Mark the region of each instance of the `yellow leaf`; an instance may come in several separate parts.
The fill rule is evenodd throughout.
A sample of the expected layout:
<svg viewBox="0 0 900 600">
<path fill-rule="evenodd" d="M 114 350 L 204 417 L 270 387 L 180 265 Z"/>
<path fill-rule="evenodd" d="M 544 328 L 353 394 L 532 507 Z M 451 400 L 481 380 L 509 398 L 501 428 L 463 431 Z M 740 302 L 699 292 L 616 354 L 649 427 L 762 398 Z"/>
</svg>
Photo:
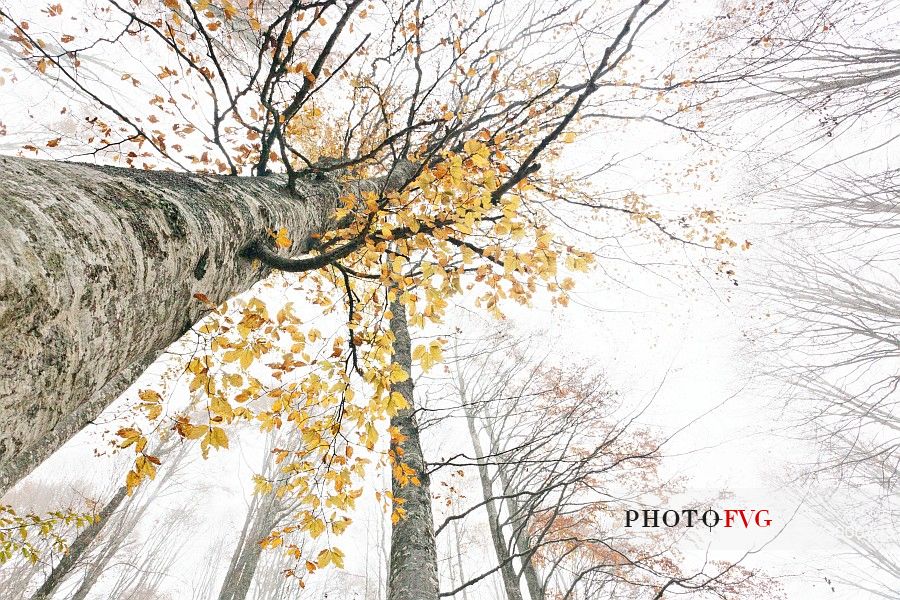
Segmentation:
<svg viewBox="0 0 900 600">
<path fill-rule="evenodd" d="M 117 431 L 117 435 L 124 439 L 119 443 L 119 447 L 126 448 L 138 442 L 143 439 L 139 430 L 132 428 L 123 428 Z"/>
<path fill-rule="evenodd" d="M 207 438 L 209 445 L 215 448 L 228 448 L 228 439 L 224 430 L 219 427 L 212 427 L 208 433 Z"/>
<path fill-rule="evenodd" d="M 253 479 L 254 483 L 254 493 L 259 494 L 266 494 L 272 491 L 273 485 L 264 477 L 260 475 L 255 475 Z"/>
<path fill-rule="evenodd" d="M 379 435 L 377 430 L 372 423 L 366 423 L 366 429 L 364 439 L 364 443 L 369 450 L 372 450 L 377 442 Z"/>
<path fill-rule="evenodd" d="M 145 389 L 139 391 L 138 395 L 141 400 L 145 402 L 160 402 L 162 399 L 159 393 L 154 390 L 150 389 Z"/>
<path fill-rule="evenodd" d="M 344 532 L 351 522 L 351 518 L 341 518 L 343 519 L 336 520 L 332 522 L 332 529 L 334 533 L 339 535 Z"/>
<path fill-rule="evenodd" d="M 133 471 L 129 471 L 126 477 L 126 483 L 127 493 L 129 496 L 132 495 L 134 489 L 139 486 L 141 480 L 139 474 Z"/>
<path fill-rule="evenodd" d="M 403 273 L 403 267 L 405 263 L 405 258 L 401 256 L 395 256 L 392 262 L 393 270 L 396 273 Z"/>
<path fill-rule="evenodd" d="M 208 426 L 204 425 L 193 425 L 186 421 L 181 421 L 176 425 L 176 429 L 183 438 L 194 440 L 199 439 L 205 435 L 208 430 Z"/>
<path fill-rule="evenodd" d="M 287 235 L 287 231 L 285 228 L 281 228 L 273 237 L 275 238 L 275 244 L 277 247 L 285 249 L 291 247 L 292 242 Z"/>
<path fill-rule="evenodd" d="M 398 392 L 390 392 L 386 406 L 386 411 L 391 418 L 396 415 L 398 411 L 408 408 L 409 404 L 403 395 Z"/>
<path fill-rule="evenodd" d="M 135 468 L 139 475 L 148 477 L 151 480 L 155 478 L 156 470 L 152 462 L 144 456 L 140 456 L 136 459 Z"/>
<path fill-rule="evenodd" d="M 307 521 L 306 527 L 309 532 L 311 537 L 315 539 L 325 531 L 326 527 L 325 523 L 320 519 L 316 518 L 312 518 Z"/>
<path fill-rule="evenodd" d="M 223 0 L 222 4 L 222 8 L 224 12 L 225 18 L 229 20 L 233 18 L 238 12 L 236 8 L 227 0 Z"/>
<path fill-rule="evenodd" d="M 325 549 L 320 552 L 317 558 L 317 563 L 319 568 L 322 568 L 328 565 L 329 563 L 334 565 L 338 568 L 344 568 L 344 554 L 339 550 L 335 548 L 333 549 Z"/>
<path fill-rule="evenodd" d="M 465 142 L 464 147 L 465 152 L 471 155 L 473 154 L 477 154 L 479 150 L 483 147 L 482 143 L 475 140 L 469 140 Z"/>
<path fill-rule="evenodd" d="M 210 403 L 210 409 L 213 413 L 221 416 L 228 421 L 232 420 L 234 416 L 232 408 L 228 402 L 222 396 L 214 396 Z"/>
<path fill-rule="evenodd" d="M 399 383 L 407 380 L 409 376 L 404 369 L 397 364 L 393 362 L 390 367 L 389 375 L 389 379 L 391 383 Z M 412 357 L 415 358 L 415 352 Z M 423 348 L 420 345 L 419 348 Z"/>
</svg>

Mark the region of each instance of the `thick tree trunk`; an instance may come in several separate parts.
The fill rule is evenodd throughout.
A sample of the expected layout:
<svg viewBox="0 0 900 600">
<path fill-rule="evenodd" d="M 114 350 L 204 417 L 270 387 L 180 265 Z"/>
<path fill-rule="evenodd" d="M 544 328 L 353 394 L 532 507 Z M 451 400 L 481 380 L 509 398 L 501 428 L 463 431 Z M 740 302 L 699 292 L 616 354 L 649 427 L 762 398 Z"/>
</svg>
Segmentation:
<svg viewBox="0 0 900 600">
<path fill-rule="evenodd" d="M 409 404 L 409 408 L 400 411 L 391 420 L 391 425 L 397 428 L 406 439 L 391 447 L 402 450 L 401 461 L 413 469 L 421 485 L 402 484 L 394 478 L 392 485 L 393 496 L 404 501 L 400 506 L 407 512 L 392 528 L 388 590 L 388 600 L 437 600 L 439 591 L 437 569 L 437 561 L 429 483 L 420 441 L 418 425 L 414 413 L 411 348 L 410 338 L 404 306 L 398 302 L 392 302 L 390 328 L 395 338 L 393 360 L 411 376 L 407 380 L 393 385 L 391 390 L 401 393 Z"/>
<path fill-rule="evenodd" d="M 248 243 L 266 236 L 266 230 L 286 227 L 292 240 L 303 242 L 329 227 L 342 186 L 328 178 L 298 180 L 299 197 L 287 194 L 282 177 L 247 178 L 153 172 L 0 156 L 0 357 L 0 495 L 34 468 L 114 400 L 167 347 L 178 339 L 207 309 L 191 296 L 200 292 L 217 303 L 245 290 L 265 275 L 265 269 L 237 256 Z M 349 191 L 395 185 L 409 175 L 409 169 L 398 169 L 393 176 L 354 184 Z"/>
</svg>

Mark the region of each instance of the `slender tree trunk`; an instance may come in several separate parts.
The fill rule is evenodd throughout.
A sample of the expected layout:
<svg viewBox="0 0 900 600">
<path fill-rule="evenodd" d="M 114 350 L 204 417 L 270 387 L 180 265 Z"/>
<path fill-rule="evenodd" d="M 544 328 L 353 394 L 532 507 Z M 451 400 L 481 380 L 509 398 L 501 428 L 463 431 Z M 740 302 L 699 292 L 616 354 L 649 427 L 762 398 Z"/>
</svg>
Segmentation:
<svg viewBox="0 0 900 600">
<path fill-rule="evenodd" d="M 477 458 L 479 477 L 488 517 L 488 523 L 504 586 L 508 600 L 522 600 L 522 596 L 518 578 L 511 560 L 507 542 L 502 531 L 496 503 L 494 500 L 493 483 L 488 472 L 487 466 L 483 459 L 485 455 L 475 425 L 475 418 L 471 408 L 467 402 L 462 381 L 459 381 L 462 404 L 465 411 L 468 428 Z"/>
<path fill-rule="evenodd" d="M 514 529 L 516 549 L 521 558 L 522 566 L 522 575 L 524 576 L 531 600 L 544 600 L 544 590 L 532 560 L 533 551 L 527 529 L 527 524 L 522 517 L 522 511 L 517 499 L 512 493 L 512 485 L 505 465 L 501 464 L 498 467 L 498 473 L 508 512 L 510 513 Z M 489 420 L 485 419 L 484 424 L 491 442 L 492 453 L 497 453 L 499 444 Z"/>
<path fill-rule="evenodd" d="M 429 483 L 420 441 L 419 430 L 414 410 L 414 388 L 411 373 L 411 344 L 404 306 L 396 300 L 391 305 L 392 316 L 389 327 L 395 338 L 393 360 L 411 375 L 404 381 L 393 385 L 391 390 L 401 393 L 410 407 L 400 411 L 391 419 L 391 423 L 405 438 L 401 443 L 391 445 L 394 451 L 401 450 L 400 460 L 414 470 L 421 485 L 402 485 L 395 477 L 392 481 L 392 492 L 394 497 L 403 501 L 400 505 L 406 512 L 405 516 L 397 521 L 392 528 L 388 590 L 388 600 L 437 600 L 439 591 L 437 561 Z"/>
<path fill-rule="evenodd" d="M 128 499 L 126 486 L 120 487 L 99 513 L 99 521 L 81 530 L 60 561 L 55 565 L 50 574 L 37 591 L 31 596 L 31 600 L 47 600 L 53 597 L 61 583 L 76 569 L 84 570 L 85 575 L 72 600 L 85 596 L 105 569 L 111 558 L 121 547 L 123 541 L 128 539 L 144 509 L 151 504 L 158 493 L 167 486 L 177 470 L 176 466 L 185 456 L 186 446 L 181 446 L 174 456 L 168 456 L 177 443 L 173 439 L 167 443 L 152 448 L 150 453 L 172 459 L 162 471 L 162 475 L 150 489 L 149 498 L 144 495 L 149 493 L 146 488 L 141 489 L 136 497 Z M 93 552 L 89 564 L 85 559 L 89 550 L 94 549 L 101 533 L 105 533 L 98 552 Z M 115 523 L 110 530 L 110 523 L 114 518 Z M 141 498 L 141 503 L 136 505 L 137 498 Z M 119 510 L 124 501 L 125 507 Z"/>
<path fill-rule="evenodd" d="M 0 157 L 0 398 L 0 496 L 96 416 L 130 384 L 164 349 L 177 340 L 208 309 L 192 295 L 202 293 L 216 304 L 247 289 L 267 273 L 260 265 L 239 258 L 240 251 L 269 230 L 284 227 L 303 253 L 310 236 L 331 227 L 333 211 L 342 192 L 396 186 L 412 174 L 405 164 L 389 177 L 343 185 L 329 178 L 298 180 L 299 197 L 287 194 L 283 178 L 275 176 L 253 178 L 178 174 Z"/>
<path fill-rule="evenodd" d="M 119 527 L 111 538 L 102 546 L 98 552 L 91 556 L 91 562 L 87 564 L 84 570 L 84 576 L 75 592 L 68 600 L 84 600 L 109 566 L 111 561 L 120 550 L 127 536 L 133 528 L 140 515 L 135 514 L 125 522 L 118 523 Z M 125 511 L 133 510 L 130 506 Z"/>
<path fill-rule="evenodd" d="M 263 550 L 259 542 L 280 525 L 282 520 L 290 511 L 290 506 L 286 499 L 278 498 L 273 492 L 263 495 L 254 494 L 247 512 L 241 532 L 234 549 L 227 573 L 220 589 L 219 600 L 244 600 L 249 594 L 261 562 Z M 299 436 L 296 431 L 288 432 L 286 436 L 280 438 L 278 430 L 269 433 L 265 447 L 264 458 L 261 471 L 265 477 L 276 477 L 280 468 L 271 460 L 272 451 L 276 446 L 291 447 Z M 277 573 L 278 584 L 265 590 L 266 598 L 275 598 L 284 579 L 283 574 Z M 257 579 L 257 590 L 259 585 L 265 583 Z"/>
<path fill-rule="evenodd" d="M 108 564 L 112 554 L 102 556 L 102 560 L 95 565 L 91 565 L 87 571 L 84 578 L 70 600 L 84 600 L 97 582 Z"/>
<path fill-rule="evenodd" d="M 463 554 L 461 540 L 461 534 L 459 524 L 459 520 L 453 520 L 453 528 L 455 541 L 456 559 L 460 582 L 460 584 L 465 583 L 465 571 L 463 565 L 462 558 Z M 469 600 L 468 591 L 468 587 L 464 587 L 462 591 L 462 596 L 463 600 Z"/>
<path fill-rule="evenodd" d="M 126 497 L 126 489 L 123 485 L 99 513 L 100 520 L 81 530 L 60 561 L 55 565 L 50 574 L 40 587 L 32 596 L 32 600 L 46 600 L 52 597 L 55 590 L 64 579 L 75 567 L 101 531 L 105 526 L 113 512 L 115 512 Z"/>
<path fill-rule="evenodd" d="M 235 549 L 229 569 L 221 588 L 218 600 L 244 600 L 248 594 L 263 551 L 259 541 L 269 534 L 276 525 L 279 515 L 277 497 L 273 494 L 268 494 L 262 497 L 256 497 L 252 503 L 248 512 L 242 534 Z"/>
<path fill-rule="evenodd" d="M 234 574 L 239 573 L 239 566 L 241 562 L 246 543 L 250 533 L 258 516 L 259 500 L 259 496 L 254 496 L 248 509 L 242 529 L 233 552 L 231 558 L 225 579 L 220 589 L 220 598 L 226 594 L 226 589 L 233 587 L 239 576 Z"/>
</svg>

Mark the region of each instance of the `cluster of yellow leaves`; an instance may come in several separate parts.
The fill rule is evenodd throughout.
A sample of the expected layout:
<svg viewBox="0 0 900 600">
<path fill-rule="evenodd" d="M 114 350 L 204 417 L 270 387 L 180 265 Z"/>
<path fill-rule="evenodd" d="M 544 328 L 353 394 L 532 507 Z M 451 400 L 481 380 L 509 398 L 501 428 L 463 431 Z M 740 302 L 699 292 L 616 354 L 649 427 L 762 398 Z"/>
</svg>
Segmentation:
<svg viewBox="0 0 900 600">
<path fill-rule="evenodd" d="M 292 523 L 265 538 L 264 547 L 284 549 L 311 569 L 343 563 L 340 551 L 331 546 L 316 557 L 307 556 L 287 539 L 295 532 L 317 538 L 328 532 L 338 536 L 347 526 L 373 451 L 384 448 L 384 423 L 409 405 L 395 387 L 410 376 L 391 359 L 393 336 L 386 325 L 393 316 L 387 306 L 397 300 L 414 328 L 442 320 L 450 296 L 478 289 L 475 302 L 498 315 L 501 300 L 527 303 L 541 288 L 564 305 L 575 281 L 564 274 L 588 270 L 592 256 L 555 239 L 548 226 L 522 207 L 528 195 L 538 193 L 525 180 L 499 198 L 494 194 L 512 170 L 499 146 L 506 136 L 485 131 L 464 144 L 461 152 L 445 152 L 440 160 L 424 167 L 411 186 L 382 196 L 369 192 L 344 197 L 336 215 L 344 228 L 326 233 L 318 242 L 327 248 L 362 240 L 340 263 L 352 276 L 331 267 L 301 275 L 292 289 L 306 293 L 306 302 L 343 323 L 330 335 L 299 319 L 291 302 L 272 307 L 258 297 L 217 306 L 201 295 L 197 296 L 212 312 L 196 331 L 206 342 L 184 367 L 193 401 L 190 409 L 172 417 L 172 429 L 185 440 L 198 440 L 203 454 L 229 446 L 229 427 L 237 422 L 254 423 L 261 431 L 286 430 L 295 432 L 291 445 L 274 451 L 275 476 L 254 478 L 256 493 L 291 497 L 299 508 Z M 138 455 L 128 481 L 129 489 L 155 474 L 154 461 L 143 453 L 146 440 L 138 430 L 121 430 L 123 448 L 133 444 Z M 391 449 L 384 453 L 395 480 L 405 485 L 420 485 L 416 472 L 403 462 L 399 432 L 390 427 Z M 426 371 L 442 361 L 442 339 L 414 346 L 412 357 L 416 366 Z M 159 394 L 142 391 L 140 407 L 151 422 L 164 417 Z M 628 200 L 635 222 L 659 216 L 636 195 Z M 279 249 L 290 250 L 292 233 L 282 228 L 269 232 Z M 405 515 L 401 500 L 385 494 L 394 522 Z"/>
<path fill-rule="evenodd" d="M 286 135 L 291 141 L 293 146 L 311 161 L 316 162 L 321 158 L 340 154 L 343 143 L 343 124 L 340 119 L 326 118 L 320 106 L 312 105 L 299 111 L 290 122 L 286 128 Z M 289 70 L 301 75 L 311 83 L 315 83 L 315 76 L 310 72 L 309 67 L 305 62 L 300 62 Z M 300 164 L 295 166 L 301 169 L 304 165 Z"/>
<path fill-rule="evenodd" d="M 702 243 L 712 242 L 716 250 L 730 249 L 738 246 L 737 242 L 732 239 L 725 229 L 715 229 L 711 226 L 720 224 L 722 219 L 715 211 L 707 209 L 695 208 L 693 214 L 694 220 L 700 223 L 688 231 L 686 235 L 687 239 L 695 239 Z M 749 249 L 750 245 L 748 241 L 741 246 L 743 250 Z"/>
<path fill-rule="evenodd" d="M 393 336 L 386 325 L 393 316 L 387 306 L 396 299 L 414 328 L 441 321 L 452 295 L 479 288 L 477 302 L 496 314 L 504 298 L 526 304 L 541 287 L 563 299 L 573 283 L 557 284 L 558 265 L 562 260 L 570 270 L 586 270 L 591 256 L 555 241 L 546 226 L 521 211 L 524 195 L 532 191 L 526 180 L 499 199 L 494 193 L 512 171 L 498 145 L 506 135 L 484 131 L 464 144 L 461 153 L 446 152 L 440 161 L 424 168 L 410 187 L 381 197 L 373 193 L 344 197 L 336 216 L 346 226 L 323 236 L 320 244 L 335 246 L 364 236 L 364 242 L 341 263 L 355 272 L 348 291 L 343 275 L 336 269 L 325 269 L 300 276 L 308 304 L 342 320 L 345 334 L 327 334 L 301 321 L 290 303 L 272 308 L 258 297 L 217 307 L 201 294 L 197 296 L 212 312 L 195 332 L 205 339 L 204 349 L 188 359 L 184 370 L 192 397 L 191 409 L 172 417 L 172 429 L 185 440 L 198 440 L 204 458 L 211 448 L 228 448 L 230 426 L 236 422 L 255 423 L 261 431 L 284 429 L 295 432 L 292 444 L 273 453 L 276 476 L 255 478 L 256 492 L 291 497 L 300 508 L 293 523 L 267 537 L 263 545 L 298 551 L 283 540 L 292 532 L 304 532 L 314 539 L 328 529 L 337 536 L 350 520 L 344 515 L 352 509 L 385 422 L 410 404 L 394 387 L 410 376 L 391 359 Z M 127 481 L 130 490 L 144 480 L 153 478 L 158 461 L 144 453 L 146 438 L 135 427 L 120 430 L 121 447 L 134 446 L 137 456 Z M 385 455 L 397 482 L 419 486 L 418 474 L 403 462 L 399 431 L 391 430 L 392 450 Z M 441 362 L 443 340 L 435 339 L 412 349 L 413 362 L 424 371 Z M 151 422 L 163 417 L 159 394 L 142 391 L 140 407 Z M 291 232 L 280 229 L 269 232 L 277 247 L 289 250 Z M 331 553 L 310 561 L 318 566 L 339 565 L 341 555 Z M 403 516 L 399 500 L 390 499 L 393 520 Z M 347 299 L 354 297 L 352 313 Z"/>
<path fill-rule="evenodd" d="M 148 442 L 147 437 L 138 429 L 134 427 L 125 427 L 117 430 L 117 437 L 121 439 L 118 447 L 123 448 L 133 447 L 136 457 L 132 468 L 126 475 L 127 494 L 131 495 L 144 479 L 154 480 L 156 473 L 156 468 L 161 462 L 159 458 L 145 452 Z M 145 396 L 158 395 L 154 392 L 144 391 L 140 393 Z M 161 414 L 161 409 L 156 413 L 156 405 L 152 405 L 157 417 Z"/>
<path fill-rule="evenodd" d="M 391 498 L 393 508 L 391 514 L 391 520 L 392 524 L 398 523 L 401 519 L 405 518 L 407 512 L 405 508 L 402 507 L 402 505 L 406 500 L 402 498 Z"/>
<path fill-rule="evenodd" d="M 99 521 L 99 516 L 92 513 L 81 513 L 73 511 L 53 511 L 43 515 L 32 514 L 20 515 L 10 505 L 0 505 L 0 565 L 19 555 L 34 564 L 40 557 L 42 544 L 48 546 L 57 552 L 65 552 L 68 546 L 60 529 L 64 527 L 82 528 Z"/>
<path fill-rule="evenodd" d="M 341 334 L 324 335 L 320 329 L 302 323 L 291 302 L 271 307 L 257 297 L 216 306 L 200 293 L 196 297 L 213 311 L 195 330 L 206 348 L 187 359 L 183 370 L 191 397 L 190 408 L 165 417 L 161 395 L 148 389 L 139 392 L 141 413 L 151 422 L 170 420 L 172 430 L 183 439 L 197 441 L 205 458 L 211 449 L 228 448 L 231 426 L 237 422 L 254 423 L 263 432 L 278 429 L 289 432 L 290 444 L 273 452 L 275 476 L 256 476 L 254 483 L 257 493 L 291 497 L 298 510 L 293 523 L 264 540 L 265 548 L 285 547 L 292 553 L 297 549 L 284 541 L 292 532 L 304 532 L 314 539 L 327 530 L 339 536 L 350 522 L 348 515 L 362 491 L 361 483 L 380 437 L 382 423 L 409 405 L 392 387 L 410 376 L 390 360 L 393 338 L 389 331 L 369 326 L 375 312 L 367 311 L 365 331 L 362 327 L 363 314 L 355 315 L 359 331 L 354 333 L 353 345 L 360 356 L 359 372 L 348 369 L 349 340 Z M 126 481 L 130 493 L 139 484 L 154 477 L 158 460 L 146 453 L 147 437 L 135 426 L 118 430 L 119 447 L 133 447 L 137 457 Z M 307 281 L 310 304 L 320 305 L 328 315 L 343 307 L 332 295 L 338 280 L 316 281 Z M 312 562 L 319 566 L 342 564 L 340 550 L 330 547 L 330 553 Z M 346 331 L 346 323 L 337 317 L 338 330 Z M 284 230 L 272 233 L 275 239 L 287 237 Z"/>
<path fill-rule="evenodd" d="M 466 141 L 461 153 L 445 152 L 441 160 L 423 168 L 415 181 L 407 189 L 380 197 L 373 193 L 345 197 L 337 218 L 352 221 L 346 228 L 324 235 L 323 243 L 333 245 L 365 235 L 365 245 L 343 262 L 379 281 L 380 287 L 396 290 L 408 312 L 410 325 L 421 327 L 426 321 L 439 322 L 447 306 L 447 297 L 479 287 L 478 304 L 499 315 L 499 301 L 508 299 L 527 304 L 540 287 L 562 298 L 567 294 L 555 282 L 560 261 L 564 259 L 567 269 L 585 271 L 592 257 L 572 247 L 558 243 L 546 225 L 534 214 L 522 210 L 525 195 L 534 191 L 525 180 L 499 198 L 495 193 L 512 171 L 500 144 L 507 136 L 483 130 L 476 138 Z M 439 347 L 432 346 L 415 357 L 426 368 L 441 360 Z"/>
<path fill-rule="evenodd" d="M 443 357 L 442 354 L 442 345 L 440 341 L 431 341 L 428 346 L 422 345 L 417 346 L 412 352 L 412 358 L 419 362 L 423 371 L 427 371 L 433 366 L 441 362 Z"/>
</svg>

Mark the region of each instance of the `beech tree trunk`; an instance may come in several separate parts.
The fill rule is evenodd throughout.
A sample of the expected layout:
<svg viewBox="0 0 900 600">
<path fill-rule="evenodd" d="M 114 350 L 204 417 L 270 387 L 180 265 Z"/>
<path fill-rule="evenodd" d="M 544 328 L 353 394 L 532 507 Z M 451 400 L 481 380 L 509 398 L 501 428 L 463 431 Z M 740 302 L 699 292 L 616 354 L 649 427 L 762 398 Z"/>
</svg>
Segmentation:
<svg viewBox="0 0 900 600">
<path fill-rule="evenodd" d="M 52 597 L 60 583 L 72 572 L 96 538 L 106 525 L 110 517 L 118 508 L 127 495 L 127 487 L 120 487 L 113 497 L 103 508 L 99 514 L 99 521 L 81 530 L 58 563 L 54 566 L 50 574 L 32 596 L 31 600 L 47 600 Z"/>
<path fill-rule="evenodd" d="M 248 511 L 243 528 L 219 594 L 219 600 L 244 600 L 248 594 L 263 551 L 259 542 L 275 528 L 279 519 L 280 515 L 277 497 L 272 493 L 264 496 L 255 496 Z"/>
<path fill-rule="evenodd" d="M 401 393 L 410 405 L 391 419 L 391 425 L 397 428 L 406 439 L 398 444 L 392 444 L 393 450 L 402 449 L 400 460 L 414 470 L 421 485 L 403 484 L 392 478 L 392 492 L 394 497 L 404 501 L 400 505 L 407 513 L 392 526 L 388 589 L 388 600 L 437 600 L 439 592 L 436 549 L 429 480 L 426 473 L 413 400 L 411 344 L 404 306 L 396 301 L 391 303 L 390 329 L 395 338 L 393 360 L 411 375 L 404 381 L 393 385 L 391 390 Z"/>
<path fill-rule="evenodd" d="M 488 522 L 492 540 L 506 594 L 508 600 L 523 600 L 521 590 L 503 531 L 493 490 L 493 482 L 490 477 L 485 459 L 485 455 L 476 428 L 475 417 L 464 392 L 464 383 L 461 378 L 459 382 L 461 398 L 461 403 L 464 408 L 468 428 L 477 460 L 479 477 L 488 517 Z"/>
<path fill-rule="evenodd" d="M 544 600 L 544 588 L 534 566 L 533 558 L 534 553 L 528 533 L 527 522 L 513 489 L 507 469 L 507 465 L 501 463 L 497 465 L 502 492 L 506 496 L 505 502 L 513 524 L 515 542 L 522 564 L 521 574 L 524 575 L 531 600 Z M 495 454 L 499 452 L 499 439 L 492 427 L 490 419 L 484 419 L 484 425 L 491 444 L 491 452 Z"/>
<path fill-rule="evenodd" d="M 237 256 L 249 243 L 266 237 L 267 230 L 285 227 L 303 252 L 310 235 L 327 230 L 344 185 L 322 176 L 297 180 L 298 196 L 289 195 L 280 176 L 252 178 L 155 172 L 0 156 L 0 349 L 0 496 L 96 416 L 127 388 L 158 355 L 187 331 L 208 309 L 192 295 L 202 292 L 215 304 L 246 290 L 265 275 L 267 269 Z M 356 183 L 351 187 L 373 189 L 392 186 L 410 173 L 399 168 L 391 177 Z"/>
</svg>

